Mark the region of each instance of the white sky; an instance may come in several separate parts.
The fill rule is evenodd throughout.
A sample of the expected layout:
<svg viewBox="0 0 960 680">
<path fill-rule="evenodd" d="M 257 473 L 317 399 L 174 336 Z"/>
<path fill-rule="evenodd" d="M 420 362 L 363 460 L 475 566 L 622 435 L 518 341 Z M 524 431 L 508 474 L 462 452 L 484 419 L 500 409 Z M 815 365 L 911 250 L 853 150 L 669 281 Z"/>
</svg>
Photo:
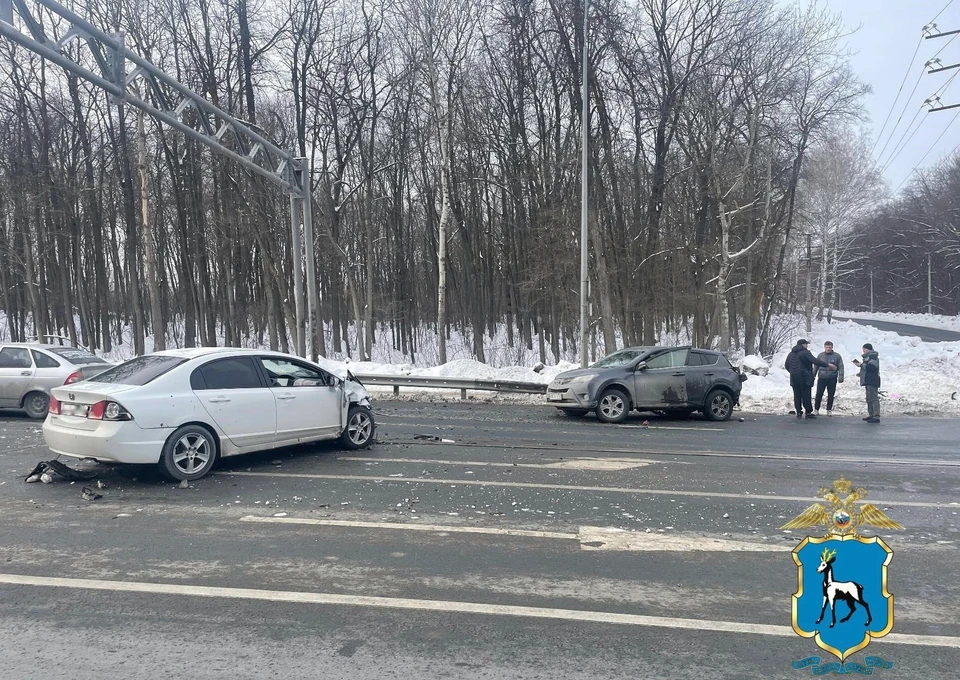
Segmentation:
<svg viewBox="0 0 960 680">
<path fill-rule="evenodd" d="M 960 64 L 960 35 L 920 41 L 923 27 L 943 10 L 936 22 L 940 33 L 960 28 L 960 1 L 936 0 L 821 0 L 833 11 L 840 14 L 847 29 L 861 28 L 847 39 L 854 54 L 852 60 L 854 69 L 861 78 L 872 85 L 873 93 L 865 100 L 875 141 L 903 82 L 903 91 L 873 154 L 891 190 L 895 190 L 913 171 L 916 166 L 927 167 L 934 165 L 960 145 L 960 109 L 929 113 L 923 105 L 925 99 L 939 92 L 943 105 L 960 103 L 960 69 L 926 75 L 925 63 L 938 54 L 944 65 Z M 908 75 L 907 70 L 919 42 L 919 50 Z M 905 144 L 898 155 L 893 151 L 902 138 Z M 902 111 L 903 117 L 898 127 L 893 129 Z M 917 90 L 907 99 L 915 85 Z"/>
</svg>

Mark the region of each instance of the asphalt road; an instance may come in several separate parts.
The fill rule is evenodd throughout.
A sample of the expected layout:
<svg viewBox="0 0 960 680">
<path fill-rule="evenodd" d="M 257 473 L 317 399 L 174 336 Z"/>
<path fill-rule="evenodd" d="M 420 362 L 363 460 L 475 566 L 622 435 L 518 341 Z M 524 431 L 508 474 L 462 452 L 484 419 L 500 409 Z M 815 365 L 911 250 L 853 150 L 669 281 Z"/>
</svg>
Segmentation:
<svg viewBox="0 0 960 680">
<path fill-rule="evenodd" d="M 960 332 L 943 329 L 938 329 L 886 321 L 866 319 L 851 319 L 834 315 L 834 320 L 843 321 L 852 321 L 858 324 L 871 326 L 880 330 L 894 332 L 906 337 L 918 337 L 925 342 L 955 342 L 960 341 Z"/>
<path fill-rule="evenodd" d="M 792 660 L 827 654 L 790 631 L 790 600 L 798 576 L 789 551 L 804 534 L 777 529 L 809 505 L 817 489 L 844 474 L 908 530 L 882 533 L 897 553 L 890 567 L 890 589 L 896 597 L 895 631 L 865 650 L 895 662 L 894 669 L 875 673 L 893 678 L 953 678 L 960 666 L 960 465 L 955 422 L 945 419 L 887 418 L 877 427 L 853 418 L 806 420 L 746 414 L 728 423 L 636 417 L 621 427 L 557 416 L 550 407 L 383 402 L 377 405 L 381 442 L 367 451 L 347 453 L 332 446 L 307 446 L 223 460 L 216 474 L 184 489 L 162 481 L 151 468 L 96 466 L 104 498 L 90 502 L 80 499 L 81 482 L 26 485 L 22 477 L 47 456 L 37 424 L 15 415 L 0 416 L 0 654 L 6 679 L 63 679 L 416 678 L 801 678 L 811 672 L 791 668 Z"/>
</svg>

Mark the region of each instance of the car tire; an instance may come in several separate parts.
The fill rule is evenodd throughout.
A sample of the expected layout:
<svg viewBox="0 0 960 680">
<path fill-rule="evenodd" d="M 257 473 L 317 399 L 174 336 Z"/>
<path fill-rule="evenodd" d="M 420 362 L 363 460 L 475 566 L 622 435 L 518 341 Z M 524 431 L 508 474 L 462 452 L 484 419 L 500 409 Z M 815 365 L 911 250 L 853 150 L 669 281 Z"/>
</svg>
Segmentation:
<svg viewBox="0 0 960 680">
<path fill-rule="evenodd" d="M 22 402 L 24 410 L 30 418 L 39 420 L 46 418 L 49 408 L 49 396 L 42 392 L 33 391 L 27 394 Z"/>
<path fill-rule="evenodd" d="M 619 423 L 626 419 L 630 410 L 629 398 L 623 390 L 618 388 L 612 387 L 604 390 L 599 396 L 595 412 L 599 420 L 606 423 Z"/>
<path fill-rule="evenodd" d="M 354 450 L 366 448 L 374 441 L 376 430 L 376 425 L 372 411 L 368 406 L 352 405 L 348 411 L 347 424 L 341 435 L 341 442 L 344 448 Z"/>
<path fill-rule="evenodd" d="M 713 421 L 727 421 L 731 416 L 733 411 L 734 401 L 733 397 L 726 391 L 721 389 L 714 389 L 707 396 L 703 412 L 707 419 Z"/>
<path fill-rule="evenodd" d="M 218 455 L 218 445 L 215 436 L 206 426 L 189 424 L 181 427 L 172 433 L 165 443 L 158 465 L 160 472 L 167 478 L 177 481 L 192 481 L 203 477 L 212 470 Z"/>
<path fill-rule="evenodd" d="M 574 408 L 562 408 L 558 410 L 563 413 L 565 416 L 578 418 L 586 416 L 590 409 Z"/>
</svg>

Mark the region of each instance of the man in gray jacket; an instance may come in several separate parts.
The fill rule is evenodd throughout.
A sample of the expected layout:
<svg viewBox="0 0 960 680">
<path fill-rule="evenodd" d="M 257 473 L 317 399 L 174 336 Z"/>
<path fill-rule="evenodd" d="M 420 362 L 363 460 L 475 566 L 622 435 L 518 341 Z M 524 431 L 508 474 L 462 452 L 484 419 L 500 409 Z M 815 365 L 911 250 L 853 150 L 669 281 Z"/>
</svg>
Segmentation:
<svg viewBox="0 0 960 680">
<path fill-rule="evenodd" d="M 827 415 L 832 417 L 836 387 L 838 383 L 842 383 L 844 379 L 844 368 L 842 358 L 838 353 L 834 352 L 832 342 L 828 341 L 824 343 L 824 350 L 817 358 L 826 364 L 832 364 L 837 368 L 820 367 L 817 376 L 817 386 L 815 402 L 815 413 L 819 415 L 824 392 L 827 392 Z"/>
</svg>

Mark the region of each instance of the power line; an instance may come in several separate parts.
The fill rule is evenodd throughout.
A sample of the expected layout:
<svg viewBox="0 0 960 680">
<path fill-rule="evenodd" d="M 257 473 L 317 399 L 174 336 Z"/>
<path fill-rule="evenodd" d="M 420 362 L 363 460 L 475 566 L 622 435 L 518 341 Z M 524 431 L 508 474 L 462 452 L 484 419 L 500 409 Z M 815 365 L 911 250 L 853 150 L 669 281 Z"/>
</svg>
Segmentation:
<svg viewBox="0 0 960 680">
<path fill-rule="evenodd" d="M 900 85 L 897 95 L 888 112 L 880 132 L 877 137 L 871 150 L 871 154 L 872 154 L 883 135 L 892 113 L 895 108 L 903 89 L 905 83 L 913 66 L 916 57 L 919 51 L 920 46 L 924 40 L 922 34 L 921 37 L 918 41 L 916 48 L 907 70 Z"/>
<path fill-rule="evenodd" d="M 885 173 L 906 147 L 923 124 L 924 119 L 921 119 L 911 132 L 911 127 L 914 121 L 911 121 L 891 155 L 882 166 L 880 173 Z M 923 109 L 918 109 L 917 113 L 914 118 L 915 121 Z"/>
<path fill-rule="evenodd" d="M 915 93 L 924 73 L 922 70 L 910 94 L 906 99 L 902 110 L 893 129 L 892 129 L 889 137 L 880 152 L 878 158 L 882 158 L 883 155 L 890 141 L 898 128 L 903 116 L 909 105 L 910 101 Z"/>
<path fill-rule="evenodd" d="M 897 187 L 894 191 L 895 194 L 913 175 L 922 164 L 925 159 L 933 150 L 957 119 L 960 118 L 960 111 L 958 111 L 933 143 L 910 172 Z M 960 144 L 951 153 L 951 155 L 960 149 Z"/>
<path fill-rule="evenodd" d="M 937 14 L 930 22 L 932 25 L 943 13 L 947 9 L 952 5 L 955 0 L 950 0 Z"/>
</svg>

